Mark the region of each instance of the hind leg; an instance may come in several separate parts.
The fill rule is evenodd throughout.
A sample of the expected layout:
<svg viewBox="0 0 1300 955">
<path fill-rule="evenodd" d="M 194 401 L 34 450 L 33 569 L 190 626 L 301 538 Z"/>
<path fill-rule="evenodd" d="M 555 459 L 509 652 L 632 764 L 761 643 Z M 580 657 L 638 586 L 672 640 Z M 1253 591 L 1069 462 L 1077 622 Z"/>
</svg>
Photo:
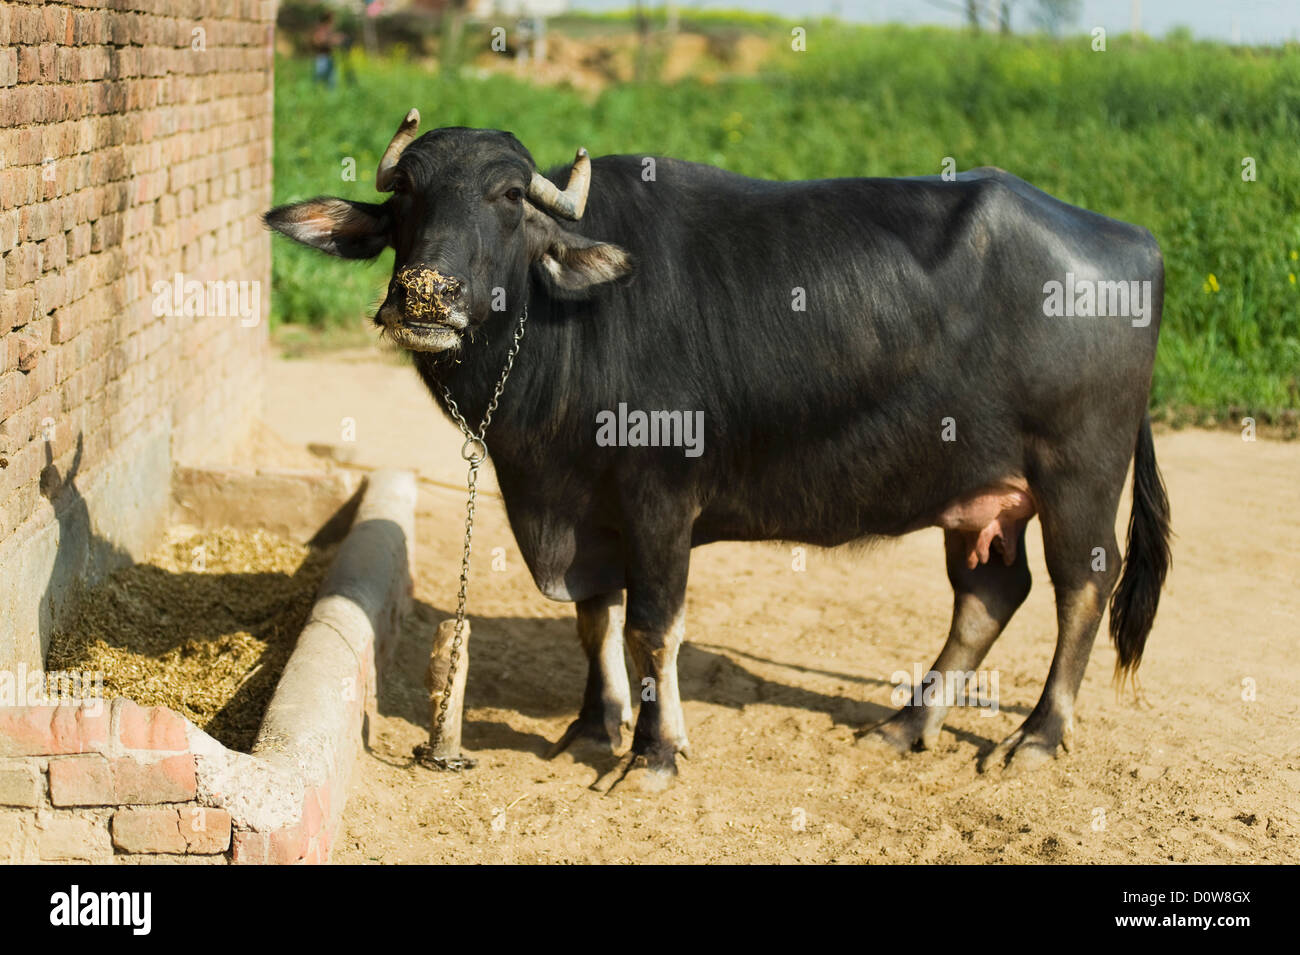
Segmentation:
<svg viewBox="0 0 1300 955">
<path fill-rule="evenodd" d="M 1003 766 L 1010 771 L 1030 770 L 1054 757 L 1059 746 L 1071 749 L 1074 706 L 1107 599 L 1118 578 L 1121 560 L 1114 529 L 1123 473 L 1104 483 L 1093 474 L 1066 479 L 1054 478 L 1046 488 L 1035 486 L 1043 529 L 1045 557 L 1056 595 L 1058 639 L 1049 674 L 1041 698 L 1025 722 L 981 760 L 981 770 Z"/>
<path fill-rule="evenodd" d="M 998 557 L 972 568 L 968 567 L 969 544 L 967 536 L 957 531 L 945 531 L 947 573 L 954 590 L 954 610 L 947 641 L 931 669 L 932 674 L 967 673 L 976 669 L 1030 591 L 1031 577 L 1026 559 L 1023 524 L 1019 530 L 1015 559 L 1009 567 Z M 883 742 L 900 751 L 934 748 L 949 708 L 945 701 L 904 706 L 890 718 L 864 732 L 864 740 Z"/>
</svg>

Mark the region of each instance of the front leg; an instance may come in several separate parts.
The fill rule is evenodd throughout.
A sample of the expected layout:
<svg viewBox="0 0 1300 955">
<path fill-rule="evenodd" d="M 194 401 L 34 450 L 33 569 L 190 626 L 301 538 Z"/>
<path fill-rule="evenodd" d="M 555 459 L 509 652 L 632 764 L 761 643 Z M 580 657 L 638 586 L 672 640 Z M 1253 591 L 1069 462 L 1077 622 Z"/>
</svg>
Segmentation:
<svg viewBox="0 0 1300 955">
<path fill-rule="evenodd" d="M 577 602 L 577 632 L 588 661 L 588 673 L 582 706 L 579 715 L 547 755 L 551 758 L 572 747 L 576 758 L 583 758 L 579 750 L 596 750 L 591 755 L 609 755 L 622 747 L 622 727 L 631 725 L 632 715 L 629 683 L 624 655 L 624 618 L 623 593 L 620 589 Z"/>
<path fill-rule="evenodd" d="M 678 653 L 685 634 L 684 608 L 690 549 L 690 522 L 684 518 L 676 522 L 662 520 L 648 523 L 651 530 L 638 535 L 629 543 L 627 559 L 627 621 L 624 639 L 639 678 L 637 689 L 640 705 L 631 748 L 615 768 L 598 780 L 594 788 L 605 792 L 617 784 L 652 792 L 665 788 L 677 774 L 676 754 L 687 755 L 687 739 L 677 671 Z"/>
</svg>

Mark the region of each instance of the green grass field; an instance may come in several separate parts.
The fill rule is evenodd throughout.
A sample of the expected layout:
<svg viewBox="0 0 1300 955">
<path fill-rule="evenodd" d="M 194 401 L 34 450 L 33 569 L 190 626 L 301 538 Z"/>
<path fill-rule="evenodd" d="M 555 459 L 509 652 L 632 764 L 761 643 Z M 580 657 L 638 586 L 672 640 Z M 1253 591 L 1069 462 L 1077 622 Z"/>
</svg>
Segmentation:
<svg viewBox="0 0 1300 955">
<path fill-rule="evenodd" d="M 324 193 L 375 201 L 372 170 L 407 108 L 418 104 L 427 126 L 463 125 L 511 129 L 544 166 L 569 160 L 579 143 L 593 152 L 669 155 L 711 163 L 754 176 L 782 178 L 936 173 L 949 155 L 959 168 L 998 165 L 1070 203 L 1148 227 L 1162 245 L 1167 267 L 1166 302 L 1152 404 L 1165 415 L 1253 414 L 1267 421 L 1300 403 L 1300 51 L 1237 50 L 1215 44 L 1110 38 L 1108 52 L 1092 52 L 1087 36 L 1064 40 L 970 35 L 936 29 L 862 28 L 833 23 L 807 24 L 807 52 L 791 51 L 788 26 L 760 21 L 750 29 L 774 39 L 776 52 L 762 75 L 708 84 L 696 81 L 611 87 L 592 103 L 565 89 L 535 87 L 504 77 L 445 76 L 401 61 L 369 61 L 353 55 L 356 84 L 328 92 L 312 86 L 308 62 L 282 59 L 277 66 L 274 193 L 277 204 Z M 369 265 L 335 260 L 275 241 L 273 320 L 325 327 L 363 323 L 391 270 L 391 252 Z M 1243 158 L 1253 158 L 1258 179 L 1242 181 Z M 355 161 L 355 181 L 344 178 L 348 156 Z"/>
</svg>

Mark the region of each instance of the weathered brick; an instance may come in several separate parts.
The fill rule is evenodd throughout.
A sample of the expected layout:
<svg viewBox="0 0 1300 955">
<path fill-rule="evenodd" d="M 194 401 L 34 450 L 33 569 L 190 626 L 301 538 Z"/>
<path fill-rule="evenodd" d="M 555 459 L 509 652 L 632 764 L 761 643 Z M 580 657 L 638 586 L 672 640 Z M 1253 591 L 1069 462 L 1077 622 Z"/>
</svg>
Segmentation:
<svg viewBox="0 0 1300 955">
<path fill-rule="evenodd" d="M 314 837 L 322 830 L 324 823 L 324 818 L 319 800 L 315 791 L 309 791 L 304 800 L 302 823 L 305 833 L 309 839 Z"/>
<path fill-rule="evenodd" d="M 8 252 L 18 243 L 18 238 L 21 215 L 21 210 L 12 209 L 0 214 L 0 254 Z M 1 288 L 4 283 L 0 283 Z"/>
<path fill-rule="evenodd" d="M 268 860 L 271 864 L 284 865 L 297 863 L 303 859 L 309 847 L 309 837 L 304 826 L 300 823 L 274 831 L 270 835 L 270 842 Z"/>
<path fill-rule="evenodd" d="M 37 807 L 43 804 L 43 776 L 35 762 L 25 762 L 8 765 L 0 765 L 0 806 L 21 807 Z"/>
<path fill-rule="evenodd" d="M 47 313 L 67 303 L 69 299 L 67 278 L 64 273 L 52 272 L 44 275 L 37 281 L 36 290 L 38 307 L 43 313 Z"/>
<path fill-rule="evenodd" d="M 30 863 L 40 861 L 37 852 L 36 817 L 34 813 L 0 809 L 0 864 Z"/>
<path fill-rule="evenodd" d="M 122 851 L 133 853 L 210 854 L 225 852 L 231 842 L 231 816 L 224 810 L 201 807 L 149 809 L 121 809 L 113 814 L 111 831 L 114 845 Z"/>
<path fill-rule="evenodd" d="M 27 287 L 0 293 L 0 328 L 7 327 L 11 328 L 26 324 L 34 319 L 36 312 L 36 297 L 34 288 Z M 4 270 L 0 270 L 1 276 Z"/>
<path fill-rule="evenodd" d="M 105 759 L 98 756 L 71 756 L 49 761 L 49 798 L 55 806 L 143 806 L 153 803 L 180 803 L 195 797 L 196 789 L 194 758 L 187 754 L 149 762 L 131 758 Z"/>
<path fill-rule="evenodd" d="M 321 845 L 317 839 L 312 839 L 302 861 L 303 865 L 319 865 L 324 863 L 325 859 L 323 854 Z"/>
<path fill-rule="evenodd" d="M 39 74 L 39 46 L 20 46 L 16 52 L 16 65 L 17 75 L 16 82 L 21 83 L 30 83 L 35 81 Z"/>
<path fill-rule="evenodd" d="M 49 777 L 51 802 L 56 806 L 141 805 L 188 801 L 196 795 L 196 781 L 193 757 L 185 754 L 151 762 L 143 762 L 130 757 L 108 759 L 95 755 L 62 757 L 50 760 Z"/>
<path fill-rule="evenodd" d="M 24 373 L 32 371 L 43 349 L 43 343 L 32 335 L 13 333 L 8 337 L 8 361 L 9 367 Z"/>
<path fill-rule="evenodd" d="M 50 705 L 46 706 L 0 706 L 0 757 L 75 754 L 102 751 L 109 740 L 109 710 L 105 704 L 95 706 Z M 1 389 L 4 379 L 0 379 Z"/>
<path fill-rule="evenodd" d="M 50 797 L 53 805 L 62 807 L 111 805 L 117 802 L 113 774 L 107 759 L 98 755 L 80 755 L 63 757 L 51 760 L 49 766 Z"/>
<path fill-rule="evenodd" d="M 233 833 L 232 846 L 232 862 L 236 864 L 244 864 L 262 865 L 270 863 L 270 837 L 268 833 L 246 830 L 238 830 Z"/>
<path fill-rule="evenodd" d="M 52 318 L 51 335 L 52 343 L 61 344 L 69 341 L 80 332 L 89 317 L 85 308 L 79 306 L 79 302 L 55 310 Z"/>
<path fill-rule="evenodd" d="M 184 717 L 164 707 L 144 708 L 126 700 L 118 706 L 119 739 L 123 747 L 129 749 L 181 752 L 188 748 Z"/>
<path fill-rule="evenodd" d="M 191 755 L 185 754 L 165 758 L 156 762 L 146 763 L 128 758 L 113 761 L 114 779 L 118 802 L 124 804 L 140 804 L 187 801 L 196 795 L 195 763 Z"/>
<path fill-rule="evenodd" d="M 81 814 L 56 812 L 38 814 L 36 822 L 37 851 L 42 861 L 106 861 L 112 855 L 112 846 L 107 826 L 97 818 Z"/>
<path fill-rule="evenodd" d="M 40 272 L 40 258 L 38 245 L 27 243 L 14 248 L 5 256 L 6 272 L 6 288 L 13 289 L 33 284 Z"/>
</svg>

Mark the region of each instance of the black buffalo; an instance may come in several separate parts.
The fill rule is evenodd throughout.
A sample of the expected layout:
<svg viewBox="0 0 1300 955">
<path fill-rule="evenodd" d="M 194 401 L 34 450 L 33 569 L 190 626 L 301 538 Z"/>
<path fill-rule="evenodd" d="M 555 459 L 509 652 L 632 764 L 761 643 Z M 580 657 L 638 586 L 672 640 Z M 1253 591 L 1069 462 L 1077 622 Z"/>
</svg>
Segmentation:
<svg viewBox="0 0 1300 955">
<path fill-rule="evenodd" d="M 1055 200 L 1006 172 L 990 168 L 944 177 L 773 182 L 666 158 L 608 156 L 539 175 L 525 146 L 507 132 L 445 127 L 415 138 L 418 115 L 412 110 L 380 164 L 376 184 L 393 195 L 380 205 L 321 198 L 272 210 L 266 223 L 299 242 L 351 259 L 395 248 L 395 271 L 375 322 L 407 349 L 437 402 L 446 409 L 444 387 L 474 426 L 488 406 L 524 309 L 527 332 L 487 438 L 517 544 L 540 590 L 553 599 L 573 602 L 590 670 L 580 714 L 557 747 L 586 738 L 617 749 L 632 712 L 623 645 L 645 687 L 630 749 L 605 781 L 661 785 L 688 744 L 676 674 L 691 548 L 717 540 L 779 540 L 827 546 L 942 526 L 955 601 L 951 630 L 931 673 L 973 672 L 1031 588 L 1023 540 L 1028 519 L 1038 514 L 1057 607 L 1057 646 L 1041 699 L 1022 726 L 984 758 L 984 765 L 1025 768 L 1070 745 L 1074 702 L 1107 599 L 1120 675 L 1138 666 L 1169 563 L 1168 503 L 1154 457 L 1147 407 L 1163 297 L 1163 260 L 1150 232 Z M 949 706 L 941 699 L 907 706 L 864 736 L 905 749 L 933 745 Z M 1123 562 L 1113 528 L 1129 461 L 1134 460 L 1133 506 Z"/>
</svg>

